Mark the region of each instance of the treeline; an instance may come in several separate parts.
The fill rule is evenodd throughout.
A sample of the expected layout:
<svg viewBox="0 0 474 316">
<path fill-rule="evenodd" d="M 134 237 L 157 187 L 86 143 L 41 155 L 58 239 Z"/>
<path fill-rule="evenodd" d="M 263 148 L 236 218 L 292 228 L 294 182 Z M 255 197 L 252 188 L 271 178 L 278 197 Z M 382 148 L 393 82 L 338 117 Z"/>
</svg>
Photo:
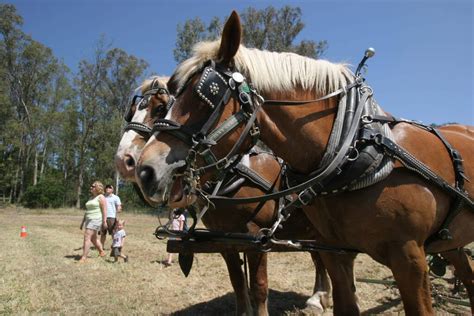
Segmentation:
<svg viewBox="0 0 474 316">
<path fill-rule="evenodd" d="M 129 54 L 120 48 L 110 47 L 104 37 L 99 39 L 91 56 L 78 62 L 78 71 L 74 73 L 46 46 L 30 37 L 22 31 L 23 20 L 13 5 L 0 3 L 0 203 L 21 203 L 30 207 L 51 207 L 70 206 L 81 207 L 88 196 L 88 188 L 91 182 L 97 179 L 107 183 L 113 183 L 120 188 L 119 194 L 126 205 L 142 205 L 129 184 L 120 183 L 113 161 L 124 123 L 123 118 L 127 108 L 131 91 L 139 85 L 146 76 L 151 74 L 146 61 Z M 270 7 L 260 10 L 249 8 L 241 12 L 244 29 L 244 44 L 250 47 L 280 51 L 291 51 L 317 58 L 323 53 L 327 46 L 326 42 L 302 41 L 296 45 L 293 41 L 304 27 L 300 9 L 287 6 L 277 9 Z M 194 44 L 202 40 L 219 38 L 224 18 L 214 17 L 207 26 L 198 18 L 190 19 L 177 26 L 177 39 L 174 51 L 175 59 L 178 63 L 188 57 Z"/>
<path fill-rule="evenodd" d="M 77 73 L 73 74 L 64 63 L 53 54 L 52 50 L 24 33 L 21 29 L 23 20 L 13 5 L 1 4 L 0 9 L 0 79 L 0 154 L 0 192 L 2 200 L 11 203 L 22 202 L 28 206 L 42 207 L 59 206 L 79 206 L 88 197 L 88 185 L 96 179 L 109 183 L 117 183 L 113 159 L 120 137 L 130 91 L 141 83 L 148 66 L 147 62 L 129 54 L 119 48 L 108 48 L 104 37 L 98 40 L 92 58 L 79 61 Z"/>
</svg>

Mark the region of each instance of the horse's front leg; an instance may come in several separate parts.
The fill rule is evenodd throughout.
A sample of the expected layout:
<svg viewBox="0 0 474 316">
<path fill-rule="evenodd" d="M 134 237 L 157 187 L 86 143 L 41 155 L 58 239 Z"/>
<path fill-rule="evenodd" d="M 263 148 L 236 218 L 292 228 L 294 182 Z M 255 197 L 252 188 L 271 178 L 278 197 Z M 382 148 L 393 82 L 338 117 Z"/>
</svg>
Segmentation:
<svg viewBox="0 0 474 316">
<path fill-rule="evenodd" d="M 236 296 L 236 315 L 252 315 L 253 311 L 249 295 L 248 286 L 244 275 L 242 269 L 242 263 L 238 252 L 230 252 L 226 253 L 221 253 L 226 263 L 229 274 L 230 280 Z"/>
<path fill-rule="evenodd" d="M 388 265 L 392 271 L 403 302 L 406 315 L 434 315 L 431 299 L 431 294 L 428 273 L 428 269 L 425 257 L 423 246 L 419 246 L 416 241 L 412 240 L 400 245 L 395 244 L 391 244 L 384 247 L 388 261 Z"/>
<path fill-rule="evenodd" d="M 356 256 L 355 254 L 338 254 L 327 252 L 319 252 L 320 256 L 328 272 L 332 282 L 332 295 L 334 307 L 334 315 L 359 315 L 360 313 L 359 307 L 357 303 L 358 299 L 357 300 L 354 273 L 354 260 Z"/>
<path fill-rule="evenodd" d="M 251 297 L 255 311 L 256 315 L 268 315 L 268 308 L 267 304 L 268 300 L 268 287 L 267 264 L 267 253 L 262 253 L 250 252 L 246 254 L 248 259 L 249 267 L 250 287 L 251 293 Z"/>
<path fill-rule="evenodd" d="M 331 283 L 325 266 L 318 252 L 311 252 L 311 256 L 315 267 L 315 283 L 313 291 L 313 294 L 306 302 L 307 307 L 311 309 L 316 313 L 321 314 L 328 308 L 332 305 L 331 296 L 330 298 L 331 288 Z"/>
<path fill-rule="evenodd" d="M 471 312 L 474 316 L 474 261 L 470 257 L 463 249 L 456 249 L 446 252 L 442 252 L 441 255 L 446 259 L 454 266 L 455 270 L 455 274 L 462 282 L 466 288 L 469 297 L 471 308 Z"/>
</svg>

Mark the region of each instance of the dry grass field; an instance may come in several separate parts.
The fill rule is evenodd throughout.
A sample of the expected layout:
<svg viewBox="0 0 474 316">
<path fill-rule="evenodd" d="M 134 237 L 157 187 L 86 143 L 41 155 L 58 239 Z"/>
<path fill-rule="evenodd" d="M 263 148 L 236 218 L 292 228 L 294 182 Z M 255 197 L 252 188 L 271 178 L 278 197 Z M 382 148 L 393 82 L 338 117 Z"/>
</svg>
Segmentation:
<svg viewBox="0 0 474 316">
<path fill-rule="evenodd" d="M 85 265 L 77 263 L 82 244 L 82 231 L 78 229 L 83 212 L 76 210 L 55 210 L 41 211 L 10 207 L 0 209 L 0 314 L 132 314 L 179 315 L 232 315 L 235 307 L 234 298 L 223 259 L 217 254 L 197 254 L 190 277 L 184 278 L 177 263 L 167 269 L 159 262 L 166 257 L 166 241 L 156 239 L 152 234 L 158 223 L 158 218 L 150 215 L 125 214 L 121 217 L 127 220 L 126 230 L 128 235 L 124 250 L 130 257 L 130 263 L 112 263 L 109 258 L 99 258 L 96 250 L 91 251 L 91 257 Z M 269 281 L 270 287 L 269 310 L 271 315 L 311 315 L 311 311 L 304 310 L 305 302 L 311 293 L 314 280 L 314 269 L 309 255 L 305 253 L 269 253 Z M 404 313 L 397 289 L 392 286 L 362 283 L 358 282 L 357 287 L 361 310 L 366 314 L 393 313 Z M 390 271 L 364 255 L 358 255 L 356 263 L 356 276 L 362 278 L 391 279 Z M 438 314 L 470 314 L 470 308 L 446 303 L 437 303 L 436 308 Z M 448 293 L 452 286 L 450 277 L 435 280 L 437 288 Z M 21 225 L 27 226 L 27 238 L 19 238 Z M 105 247 L 110 249 L 110 237 Z"/>
</svg>

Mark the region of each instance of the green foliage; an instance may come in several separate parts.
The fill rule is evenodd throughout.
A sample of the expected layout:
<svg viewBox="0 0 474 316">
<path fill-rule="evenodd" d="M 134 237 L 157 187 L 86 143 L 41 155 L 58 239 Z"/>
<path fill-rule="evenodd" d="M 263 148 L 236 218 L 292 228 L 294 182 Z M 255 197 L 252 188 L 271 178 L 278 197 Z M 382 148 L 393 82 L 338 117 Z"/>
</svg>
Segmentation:
<svg viewBox="0 0 474 316">
<path fill-rule="evenodd" d="M 243 30 L 243 44 L 247 47 L 251 47 L 265 50 L 282 52 L 287 51 L 314 58 L 318 58 L 323 54 L 327 47 L 327 41 L 322 41 L 316 42 L 312 40 L 302 40 L 299 44 L 295 43 L 295 39 L 304 27 L 301 17 L 302 13 L 300 7 L 285 6 L 279 9 L 270 6 L 260 10 L 250 7 L 240 13 Z M 186 20 L 184 24 L 178 24 L 176 46 L 174 50 L 174 57 L 177 62 L 181 62 L 190 57 L 192 53 L 192 49 L 195 44 L 204 40 L 214 40 L 219 38 L 222 28 L 222 24 L 218 17 L 214 17 L 207 27 L 203 21 L 197 17 L 197 18 Z"/>
<path fill-rule="evenodd" d="M 206 31 L 205 25 L 199 17 L 197 17 L 194 19 L 186 20 L 185 25 L 178 24 L 177 29 L 178 36 L 176 43 L 176 47 L 173 52 L 176 61 L 180 62 L 188 58 L 191 54 L 194 44 L 203 40 L 206 38 L 205 29 Z"/>
<path fill-rule="evenodd" d="M 52 50 L 31 38 L 22 31 L 23 20 L 13 5 L 0 4 L 0 105 L 0 174 L 0 192 L 9 198 L 11 203 L 22 201 L 27 205 L 77 205 L 88 199 L 90 181 L 99 180 L 105 183 L 114 183 L 115 173 L 113 158 L 117 148 L 123 126 L 123 117 L 130 92 L 139 85 L 148 66 L 146 62 L 118 48 L 113 48 L 102 36 L 98 41 L 91 59 L 79 61 L 78 73 L 72 75 L 67 67 L 54 56 Z M 63 188 L 61 199 L 51 198 L 55 194 L 56 182 L 60 182 Z M 49 182 L 44 179 L 57 179 Z"/>
<path fill-rule="evenodd" d="M 36 186 L 29 186 L 24 195 L 22 203 L 25 207 L 32 208 L 57 208 L 63 206 L 63 198 L 65 193 L 63 184 L 57 181 L 51 180 L 40 181 Z"/>
</svg>

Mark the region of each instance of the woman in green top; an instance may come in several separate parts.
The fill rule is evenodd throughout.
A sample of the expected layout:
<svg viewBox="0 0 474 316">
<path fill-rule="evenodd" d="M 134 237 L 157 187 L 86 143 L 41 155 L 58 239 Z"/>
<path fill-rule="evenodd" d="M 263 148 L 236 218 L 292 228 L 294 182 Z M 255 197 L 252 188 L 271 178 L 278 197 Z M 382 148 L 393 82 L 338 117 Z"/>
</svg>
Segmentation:
<svg viewBox="0 0 474 316">
<path fill-rule="evenodd" d="M 96 181 L 90 186 L 91 199 L 86 204 L 86 209 L 83 220 L 80 227 L 81 231 L 85 223 L 83 250 L 83 254 L 79 262 L 85 262 L 89 252 L 91 244 L 92 243 L 99 252 L 99 256 L 104 257 L 105 253 L 98 237 L 98 232 L 102 229 L 107 229 L 106 216 L 106 201 L 104 195 L 104 188 L 102 182 Z"/>
</svg>

